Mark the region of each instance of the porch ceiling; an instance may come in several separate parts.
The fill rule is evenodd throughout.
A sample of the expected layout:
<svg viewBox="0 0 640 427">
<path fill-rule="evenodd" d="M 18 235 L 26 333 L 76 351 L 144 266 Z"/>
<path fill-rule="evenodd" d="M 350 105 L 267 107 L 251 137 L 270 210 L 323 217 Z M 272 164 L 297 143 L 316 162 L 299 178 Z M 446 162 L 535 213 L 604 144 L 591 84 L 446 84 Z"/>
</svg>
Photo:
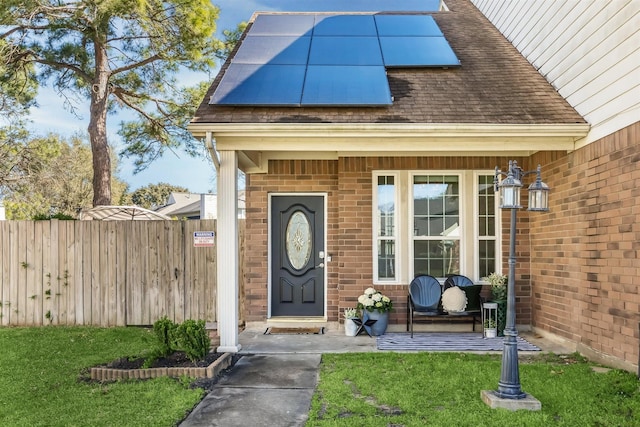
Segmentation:
<svg viewBox="0 0 640 427">
<path fill-rule="evenodd" d="M 266 173 L 269 159 L 334 159 L 351 156 L 387 156 L 391 155 L 416 156 L 528 156 L 538 151 L 571 151 L 575 149 L 576 142 L 585 137 L 590 127 L 586 123 L 567 124 L 405 124 L 357 123 L 352 124 L 334 123 L 250 123 L 192 123 L 188 129 L 197 137 L 204 138 L 210 131 L 218 151 L 239 151 L 239 167 L 247 173 Z"/>
</svg>

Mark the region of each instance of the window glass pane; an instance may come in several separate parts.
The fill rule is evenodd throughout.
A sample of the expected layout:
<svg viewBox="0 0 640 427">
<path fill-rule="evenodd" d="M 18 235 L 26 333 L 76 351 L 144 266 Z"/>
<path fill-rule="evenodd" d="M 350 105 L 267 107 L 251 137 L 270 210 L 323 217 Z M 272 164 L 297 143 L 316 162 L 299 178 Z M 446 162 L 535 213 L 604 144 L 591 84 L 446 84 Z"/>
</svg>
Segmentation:
<svg viewBox="0 0 640 427">
<path fill-rule="evenodd" d="M 395 220 L 395 185 L 393 176 L 378 176 L 377 195 L 377 209 L 379 224 L 378 236 L 394 236 L 395 234 L 394 226 Z"/>
<path fill-rule="evenodd" d="M 429 274 L 435 277 L 445 277 L 450 274 L 459 274 L 460 270 L 460 242 L 457 240 L 416 240 L 414 243 L 414 275 L 425 274 Z"/>
<path fill-rule="evenodd" d="M 478 253 L 477 253 L 479 273 L 479 277 L 485 277 L 497 270 L 496 249 L 496 227 L 495 204 L 495 193 L 493 185 L 493 176 L 488 175 L 478 176 L 477 189 L 478 187 L 477 200 L 478 207 L 477 220 L 478 232 L 477 241 Z"/>
<path fill-rule="evenodd" d="M 378 279 L 391 279 L 395 278 L 395 241 L 391 240 L 378 240 Z"/>
<path fill-rule="evenodd" d="M 458 176 L 414 176 L 413 189 L 414 223 L 414 236 L 449 236 L 457 232 L 459 221 L 459 213 Z"/>
<path fill-rule="evenodd" d="M 414 248 L 414 274 L 428 274 L 438 277 L 446 277 L 446 275 L 459 273 L 460 259 L 460 211 L 459 180 L 458 176 L 426 175 L 415 175 L 413 179 L 413 194 L 414 216 L 413 220 Z"/>
<path fill-rule="evenodd" d="M 478 176 L 478 204 L 479 208 L 478 215 L 478 221 L 481 225 L 479 228 L 479 236 L 495 236 L 495 193 L 493 190 L 493 177 L 489 176 Z"/>
<path fill-rule="evenodd" d="M 491 273 L 496 271 L 496 265 L 495 240 L 480 240 L 478 245 L 479 249 L 479 277 L 486 277 Z"/>
</svg>

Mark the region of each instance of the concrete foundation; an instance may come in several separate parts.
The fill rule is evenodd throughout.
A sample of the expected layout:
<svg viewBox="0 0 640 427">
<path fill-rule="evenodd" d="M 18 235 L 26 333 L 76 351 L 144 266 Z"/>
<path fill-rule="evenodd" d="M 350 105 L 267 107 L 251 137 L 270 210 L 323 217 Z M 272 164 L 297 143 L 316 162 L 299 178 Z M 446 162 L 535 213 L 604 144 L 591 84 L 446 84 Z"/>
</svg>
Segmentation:
<svg viewBox="0 0 640 427">
<path fill-rule="evenodd" d="M 499 397 L 496 393 L 496 391 L 490 390 L 481 390 L 481 397 L 483 402 L 493 409 L 500 408 L 506 409 L 514 411 L 520 410 L 541 411 L 541 402 L 529 394 L 525 393 L 525 397 L 521 399 L 507 399 Z"/>
</svg>

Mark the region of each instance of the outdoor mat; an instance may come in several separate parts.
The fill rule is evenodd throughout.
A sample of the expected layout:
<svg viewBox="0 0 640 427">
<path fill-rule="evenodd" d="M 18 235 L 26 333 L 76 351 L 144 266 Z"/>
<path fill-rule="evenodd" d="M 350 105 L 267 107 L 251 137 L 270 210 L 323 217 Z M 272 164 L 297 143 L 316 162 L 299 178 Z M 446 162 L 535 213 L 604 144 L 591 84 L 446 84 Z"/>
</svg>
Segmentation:
<svg viewBox="0 0 640 427">
<path fill-rule="evenodd" d="M 272 335 L 279 334 L 324 334 L 324 327 L 268 327 L 264 333 L 265 335 L 274 334 Z"/>
<path fill-rule="evenodd" d="M 502 351 L 504 337 L 488 338 L 483 338 L 482 333 L 415 333 L 412 339 L 409 333 L 388 333 L 377 337 L 377 348 L 381 350 L 404 351 L 445 351 L 449 352 L 470 351 Z M 517 337 L 518 350 L 523 351 L 540 351 L 540 348 L 530 343 L 521 337 Z"/>
</svg>

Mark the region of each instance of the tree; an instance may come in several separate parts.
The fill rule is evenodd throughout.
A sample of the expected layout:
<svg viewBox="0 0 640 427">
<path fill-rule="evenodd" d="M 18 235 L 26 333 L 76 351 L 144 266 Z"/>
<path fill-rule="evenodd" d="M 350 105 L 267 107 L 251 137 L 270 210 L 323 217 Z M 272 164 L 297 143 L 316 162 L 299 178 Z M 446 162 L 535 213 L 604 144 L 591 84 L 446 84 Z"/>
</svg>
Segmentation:
<svg viewBox="0 0 640 427">
<path fill-rule="evenodd" d="M 231 30 L 227 29 L 223 30 L 223 41 L 218 42 L 215 52 L 215 56 L 219 59 L 224 62 L 231 53 L 239 41 L 247 26 L 247 22 L 240 22 L 237 26 L 235 30 Z"/>
<path fill-rule="evenodd" d="M 0 126 L 6 126 L 19 124 L 30 107 L 34 104 L 37 91 L 37 85 L 34 79 L 35 74 L 33 64 L 18 64 L 14 67 L 9 67 L 3 60 L 0 64 L 0 110 L 3 114 L 0 117 Z M 7 58 L 11 56 L 11 45 L 7 43 L 4 39 L 0 38 L 0 58 Z"/>
<path fill-rule="evenodd" d="M 89 120 L 88 131 L 91 145 L 93 172 L 93 206 L 111 204 L 111 162 L 107 134 L 107 113 L 123 107 L 133 111 L 137 120 L 123 124 L 120 133 L 128 146 L 123 154 L 136 156 L 136 167 L 141 168 L 168 149 L 173 149 L 186 141 L 187 152 L 197 146 L 186 130 L 186 124 L 192 116 L 198 101 L 204 96 L 204 85 L 188 89 L 179 84 L 176 74 L 184 69 L 200 72 L 212 69 L 216 50 L 221 48 L 214 38 L 218 9 L 208 0 L 3 0 L 0 4 L 0 49 L 10 73 L 30 76 L 29 70 L 36 70 L 39 83 L 51 83 L 65 99 L 68 107 L 75 111 L 73 96 L 89 98 Z"/>
<path fill-rule="evenodd" d="M 131 195 L 131 200 L 133 204 L 148 209 L 155 209 L 166 204 L 169 195 L 173 192 L 180 192 L 187 193 L 191 192 L 187 188 L 164 183 L 160 183 L 156 184 L 150 184 L 134 191 Z"/>
<path fill-rule="evenodd" d="M 0 198 L 9 191 L 10 188 L 18 183 L 24 176 L 29 174 L 31 164 L 33 163 L 32 156 L 26 144 L 28 133 L 20 123 L 0 127 Z"/>
<path fill-rule="evenodd" d="M 29 153 L 28 160 L 19 169 L 15 168 L 14 173 L 20 177 L 5 187 L 6 195 L 4 202 L 7 213 L 7 218 L 16 220 L 61 215 L 76 217 L 80 209 L 91 207 L 93 198 L 91 152 L 89 144 L 78 135 L 67 140 L 57 135 L 52 134 L 45 137 L 30 139 L 24 143 L 24 151 Z M 115 178 L 112 182 L 112 193 L 119 198 L 126 192 L 127 184 Z M 115 173 L 117 158 L 111 163 Z"/>
</svg>

